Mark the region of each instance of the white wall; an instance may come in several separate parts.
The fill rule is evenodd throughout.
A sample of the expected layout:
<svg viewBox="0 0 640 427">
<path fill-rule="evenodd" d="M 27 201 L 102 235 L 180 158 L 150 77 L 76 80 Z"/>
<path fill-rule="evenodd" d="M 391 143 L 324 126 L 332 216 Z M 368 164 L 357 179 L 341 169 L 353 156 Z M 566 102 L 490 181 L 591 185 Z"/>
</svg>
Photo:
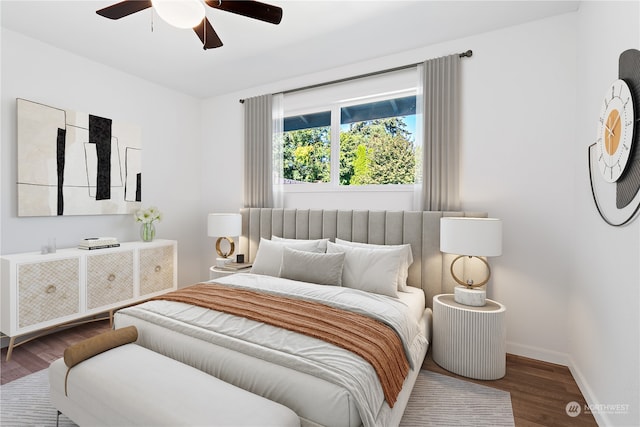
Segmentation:
<svg viewBox="0 0 640 427">
<path fill-rule="evenodd" d="M 594 414 L 600 425 L 635 426 L 640 425 L 640 269 L 640 219 L 625 227 L 612 227 L 604 223 L 597 213 L 590 190 L 587 165 L 587 147 L 595 141 L 601 102 L 607 87 L 618 77 L 618 60 L 620 53 L 631 48 L 640 49 L 640 2 L 583 2 L 578 13 L 577 71 L 575 81 L 577 89 L 577 115 L 576 138 L 572 148 L 572 157 L 575 163 L 573 197 L 575 217 L 572 269 L 568 299 L 568 351 L 571 356 L 572 372 L 593 403 L 608 405 L 630 405 L 618 414 L 614 411 L 600 410 Z"/>
<path fill-rule="evenodd" d="M 164 213 L 164 220 L 157 224 L 157 237 L 179 240 L 179 284 L 185 284 L 200 280 L 199 225 L 203 220 L 200 216 L 200 161 L 201 147 L 200 118 L 201 106 L 199 100 L 171 91 L 3 28 L 1 44 L 1 115 L 2 121 L 1 138 L 0 253 L 5 254 L 38 250 L 48 237 L 56 237 L 58 247 L 73 247 L 83 238 L 90 236 L 116 236 L 120 241 L 139 240 L 138 225 L 130 215 L 118 215 L 18 218 L 17 213 L 16 97 L 76 111 L 95 114 L 140 126 L 142 131 L 143 162 L 143 206 L 155 205 Z"/>
<path fill-rule="evenodd" d="M 488 210 L 491 216 L 502 218 L 504 223 L 503 256 L 491 259 L 495 275 L 488 293 L 508 308 L 508 352 L 558 363 L 566 363 L 566 290 L 569 273 L 565 259 L 570 255 L 572 203 L 570 196 L 572 187 L 571 142 L 574 138 L 575 72 L 575 14 L 568 14 L 475 37 L 470 44 L 474 51 L 474 58 L 464 68 L 463 149 L 461 190 L 464 209 Z"/>
<path fill-rule="evenodd" d="M 420 61 L 427 58 L 473 49 L 474 57 L 463 60 L 463 118 L 462 139 L 464 172 L 462 180 L 463 209 L 484 210 L 505 221 L 504 256 L 492 259 L 494 277 L 488 293 L 508 307 L 508 339 L 510 352 L 559 363 L 567 363 L 566 304 L 569 275 L 567 260 L 571 253 L 570 238 L 572 203 L 572 143 L 574 139 L 575 73 L 575 44 L 576 19 L 574 13 L 425 48 L 300 78 L 295 81 L 280 82 L 207 100 L 203 122 L 208 122 L 208 134 L 203 148 L 212 173 L 232 167 L 242 168 L 242 108 L 237 99 Z M 352 191 L 337 196 L 331 193 L 287 194 L 286 206 L 306 208 L 382 209 L 411 209 L 412 197 L 406 194 L 381 195 L 369 192 Z M 232 210 L 241 205 L 242 180 L 226 180 L 222 186 L 205 173 L 203 181 L 204 198 Z"/>
<path fill-rule="evenodd" d="M 243 205 L 243 171 L 244 167 L 243 148 L 244 135 L 243 124 L 243 109 L 238 96 L 233 94 L 202 102 L 202 150 L 200 159 L 202 174 L 202 215 L 209 213 L 221 213 L 232 212 L 237 213 Z M 209 266 L 214 265 L 215 256 L 215 238 L 207 237 L 206 223 L 201 230 L 200 247 L 203 260 L 201 264 L 201 276 L 207 278 Z"/>
</svg>

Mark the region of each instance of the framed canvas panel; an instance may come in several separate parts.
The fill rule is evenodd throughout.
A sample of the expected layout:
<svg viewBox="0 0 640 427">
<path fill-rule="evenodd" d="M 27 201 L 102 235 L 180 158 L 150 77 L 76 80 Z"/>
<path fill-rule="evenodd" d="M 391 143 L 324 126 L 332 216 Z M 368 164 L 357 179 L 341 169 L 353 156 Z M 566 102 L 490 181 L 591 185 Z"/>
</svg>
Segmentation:
<svg viewBox="0 0 640 427">
<path fill-rule="evenodd" d="M 131 214 L 140 207 L 142 195 L 141 150 L 141 131 L 139 127 L 90 114 L 71 111 L 17 98 L 18 186 L 18 216 L 98 215 L 103 214 Z"/>
</svg>

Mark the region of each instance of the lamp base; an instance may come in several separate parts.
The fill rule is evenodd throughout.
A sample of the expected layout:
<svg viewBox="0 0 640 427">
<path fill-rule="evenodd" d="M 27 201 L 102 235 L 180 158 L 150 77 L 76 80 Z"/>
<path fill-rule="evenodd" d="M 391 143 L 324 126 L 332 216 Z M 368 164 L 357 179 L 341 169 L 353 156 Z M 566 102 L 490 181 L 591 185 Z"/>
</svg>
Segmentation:
<svg viewBox="0 0 640 427">
<path fill-rule="evenodd" d="M 485 289 L 477 288 L 468 288 L 464 286 L 456 286 L 454 289 L 454 299 L 457 303 L 469 306 L 476 306 L 474 307 L 484 306 L 486 303 L 486 293 Z"/>
<path fill-rule="evenodd" d="M 218 257 L 220 258 L 216 258 L 216 266 L 219 267 L 223 267 L 227 264 L 231 262 L 232 262 L 232 258 L 224 258 Z"/>
</svg>

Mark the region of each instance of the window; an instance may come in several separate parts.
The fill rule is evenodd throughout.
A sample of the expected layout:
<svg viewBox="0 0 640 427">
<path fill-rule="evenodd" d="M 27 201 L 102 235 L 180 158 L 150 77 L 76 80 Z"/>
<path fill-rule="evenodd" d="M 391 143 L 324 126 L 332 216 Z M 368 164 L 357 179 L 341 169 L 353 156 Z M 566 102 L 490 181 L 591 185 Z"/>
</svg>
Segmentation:
<svg viewBox="0 0 640 427">
<path fill-rule="evenodd" d="M 401 72 L 401 78 L 394 76 L 377 77 L 366 81 L 346 84 L 320 91 L 316 89 L 311 93 L 285 96 L 284 131 L 282 141 L 283 178 L 285 184 L 314 184 L 313 187 L 337 189 L 341 188 L 386 185 L 412 185 L 415 181 L 420 149 L 415 145 L 416 125 L 416 102 L 415 71 Z"/>
<path fill-rule="evenodd" d="M 331 111 L 320 112 L 284 118 L 283 157 L 283 175 L 285 184 L 304 183 L 331 182 L 331 167 L 330 163 L 331 155 Z"/>
<path fill-rule="evenodd" d="M 340 185 L 352 185 L 413 184 L 415 180 L 416 152 L 414 144 L 416 101 L 416 96 L 408 96 L 341 108 L 340 135 Z"/>
</svg>

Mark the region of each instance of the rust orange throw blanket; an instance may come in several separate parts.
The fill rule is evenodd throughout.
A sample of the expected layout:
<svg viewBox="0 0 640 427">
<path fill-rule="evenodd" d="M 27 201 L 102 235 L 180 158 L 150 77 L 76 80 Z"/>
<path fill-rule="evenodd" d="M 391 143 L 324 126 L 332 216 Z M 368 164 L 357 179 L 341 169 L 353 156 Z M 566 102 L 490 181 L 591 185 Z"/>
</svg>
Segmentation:
<svg viewBox="0 0 640 427">
<path fill-rule="evenodd" d="M 386 401 L 393 407 L 409 369 L 409 364 L 401 340 L 393 329 L 378 321 L 363 315 L 336 308 L 320 303 L 208 283 L 202 283 L 154 298 L 186 303 L 240 316 L 324 340 L 359 355 L 373 366 L 380 380 Z"/>
</svg>

